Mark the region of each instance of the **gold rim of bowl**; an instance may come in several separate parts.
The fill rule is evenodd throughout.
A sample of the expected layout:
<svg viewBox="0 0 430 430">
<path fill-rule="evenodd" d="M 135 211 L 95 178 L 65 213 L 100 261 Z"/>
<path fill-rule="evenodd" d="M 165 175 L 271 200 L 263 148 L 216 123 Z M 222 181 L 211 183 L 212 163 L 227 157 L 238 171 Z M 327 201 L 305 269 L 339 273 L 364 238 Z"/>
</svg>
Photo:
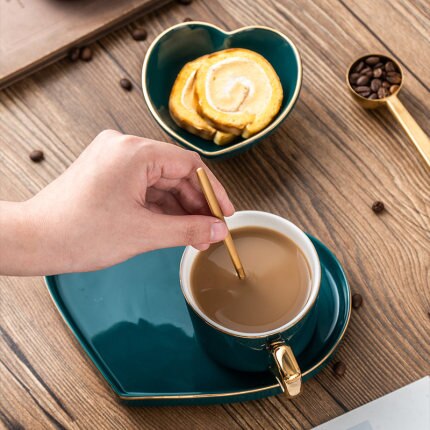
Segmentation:
<svg viewBox="0 0 430 430">
<path fill-rule="evenodd" d="M 154 39 L 145 56 L 142 69 L 142 88 L 145 101 L 151 113 L 163 130 L 173 137 L 179 142 L 185 146 L 190 148 L 207 157 L 212 157 L 228 153 L 234 151 L 250 144 L 260 139 L 268 133 L 269 133 L 283 121 L 291 110 L 295 103 L 298 97 L 302 83 L 302 64 L 300 55 L 295 44 L 283 33 L 270 27 L 264 26 L 247 26 L 231 31 L 226 31 L 215 25 L 201 21 L 191 21 L 177 24 L 167 29 Z M 291 47 L 297 60 L 298 68 L 298 77 L 295 89 L 292 98 L 281 114 L 270 124 L 265 128 L 253 136 L 235 144 L 229 145 L 221 149 L 214 151 L 207 151 L 189 142 L 178 134 L 164 122 L 151 102 L 146 85 L 146 75 L 148 62 L 151 54 L 160 39 L 166 34 L 174 29 L 187 26 L 191 24 L 198 24 L 215 29 L 226 35 L 232 35 L 248 29 L 261 29 L 270 31 L 277 34 L 287 41 Z"/>
</svg>

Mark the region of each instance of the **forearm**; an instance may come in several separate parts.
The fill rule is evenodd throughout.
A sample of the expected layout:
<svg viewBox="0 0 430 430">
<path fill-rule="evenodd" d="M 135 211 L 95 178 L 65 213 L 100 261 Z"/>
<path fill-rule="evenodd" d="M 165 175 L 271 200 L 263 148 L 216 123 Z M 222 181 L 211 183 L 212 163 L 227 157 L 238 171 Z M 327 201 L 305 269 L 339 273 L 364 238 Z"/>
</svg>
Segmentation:
<svg viewBox="0 0 430 430">
<path fill-rule="evenodd" d="M 6 202 L 0 201 L 0 275 L 16 275 L 20 276 L 41 275 L 55 272 L 57 262 L 50 248 L 50 240 L 44 234 L 43 222 L 35 216 L 31 200 L 24 202 Z"/>
</svg>

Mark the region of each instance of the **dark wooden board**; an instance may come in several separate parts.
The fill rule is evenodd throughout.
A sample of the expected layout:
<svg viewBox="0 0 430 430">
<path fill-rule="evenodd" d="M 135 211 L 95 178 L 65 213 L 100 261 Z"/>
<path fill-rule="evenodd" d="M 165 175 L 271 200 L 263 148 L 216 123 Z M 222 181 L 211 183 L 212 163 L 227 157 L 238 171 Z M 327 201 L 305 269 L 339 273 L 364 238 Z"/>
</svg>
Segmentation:
<svg viewBox="0 0 430 430">
<path fill-rule="evenodd" d="M 0 0 L 0 89 L 25 76 L 65 56 L 69 49 L 76 45 L 80 46 L 89 43 L 145 13 L 166 3 L 171 0 Z"/>
</svg>

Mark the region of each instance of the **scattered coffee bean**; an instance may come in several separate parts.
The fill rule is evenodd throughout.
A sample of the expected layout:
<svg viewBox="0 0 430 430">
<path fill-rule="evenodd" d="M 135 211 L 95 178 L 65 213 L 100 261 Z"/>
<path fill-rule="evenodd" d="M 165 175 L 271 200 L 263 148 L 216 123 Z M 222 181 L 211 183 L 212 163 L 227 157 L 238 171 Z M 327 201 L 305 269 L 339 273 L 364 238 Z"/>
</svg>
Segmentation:
<svg viewBox="0 0 430 430">
<path fill-rule="evenodd" d="M 389 61 L 385 64 L 385 68 L 386 72 L 392 72 L 396 71 L 396 67 L 393 62 Z"/>
<path fill-rule="evenodd" d="M 185 22 L 189 22 L 194 21 L 192 18 L 188 17 L 187 17 L 182 21 Z"/>
<path fill-rule="evenodd" d="M 357 79 L 356 84 L 359 86 L 367 85 L 370 80 L 370 77 L 366 75 L 362 75 Z"/>
<path fill-rule="evenodd" d="M 373 212 L 378 213 L 380 213 L 384 211 L 385 210 L 385 206 L 383 202 L 379 201 L 376 201 L 372 204 L 372 208 Z"/>
<path fill-rule="evenodd" d="M 402 81 L 402 77 L 399 69 L 396 64 L 386 57 L 378 56 L 370 56 L 359 60 L 351 69 L 349 77 L 349 81 L 355 92 L 361 96 L 373 100 L 386 98 L 397 91 Z"/>
<path fill-rule="evenodd" d="M 361 61 L 354 67 L 353 72 L 360 73 L 363 68 L 365 67 L 365 63 L 362 61 Z"/>
<path fill-rule="evenodd" d="M 193 0 L 176 0 L 179 4 L 186 5 L 187 5 L 191 4 Z"/>
<path fill-rule="evenodd" d="M 127 91 L 131 91 L 133 87 L 132 83 L 129 79 L 125 78 L 122 78 L 120 81 L 120 85 L 123 89 Z"/>
<path fill-rule="evenodd" d="M 80 53 L 80 49 L 77 47 L 73 47 L 75 48 L 70 49 L 68 53 L 68 59 L 73 62 L 77 61 L 79 59 Z"/>
<path fill-rule="evenodd" d="M 379 78 L 381 77 L 383 73 L 382 68 L 377 68 L 373 70 L 373 77 L 375 78 Z"/>
<path fill-rule="evenodd" d="M 141 27 L 136 27 L 138 28 L 134 28 L 131 33 L 134 40 L 138 41 L 142 41 L 146 40 L 147 36 L 147 30 Z"/>
<path fill-rule="evenodd" d="M 333 370 L 336 375 L 341 377 L 345 374 L 346 370 L 346 365 L 341 361 L 339 361 L 335 363 L 333 367 Z"/>
<path fill-rule="evenodd" d="M 370 56 L 365 59 L 365 63 L 369 65 L 374 66 L 380 63 L 380 57 L 374 56 Z"/>
<path fill-rule="evenodd" d="M 93 52 L 91 48 L 87 47 L 83 47 L 80 53 L 80 59 L 87 62 L 91 61 L 93 56 Z"/>
<path fill-rule="evenodd" d="M 44 160 L 44 155 L 43 151 L 39 150 L 33 150 L 29 155 L 29 157 L 33 162 L 38 163 Z"/>
<path fill-rule="evenodd" d="M 382 83 L 380 79 L 373 79 L 371 82 L 370 86 L 372 91 L 376 93 L 379 89 L 381 87 Z"/>
<path fill-rule="evenodd" d="M 352 295 L 352 306 L 355 310 L 356 309 L 360 308 L 363 302 L 363 299 L 361 295 L 357 293 Z"/>
</svg>

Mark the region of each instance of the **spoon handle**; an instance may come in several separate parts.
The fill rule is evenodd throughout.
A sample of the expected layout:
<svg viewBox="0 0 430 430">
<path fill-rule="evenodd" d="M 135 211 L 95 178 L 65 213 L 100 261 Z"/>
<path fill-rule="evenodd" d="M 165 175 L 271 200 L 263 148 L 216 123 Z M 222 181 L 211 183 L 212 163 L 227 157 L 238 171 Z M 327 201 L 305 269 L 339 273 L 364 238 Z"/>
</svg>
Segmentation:
<svg viewBox="0 0 430 430">
<path fill-rule="evenodd" d="M 206 199 L 212 214 L 217 218 L 225 222 L 223 214 L 208 177 L 204 169 L 199 167 L 196 172 L 204 195 Z M 233 241 L 230 231 L 228 231 L 228 234 L 224 241 L 238 276 L 240 279 L 244 279 L 246 277 L 244 269 L 238 253 Z"/>
<path fill-rule="evenodd" d="M 430 140 L 429 138 L 407 110 L 397 96 L 395 95 L 387 98 L 386 102 L 390 111 L 403 128 L 412 142 L 421 154 L 429 167 L 430 167 Z"/>
</svg>

